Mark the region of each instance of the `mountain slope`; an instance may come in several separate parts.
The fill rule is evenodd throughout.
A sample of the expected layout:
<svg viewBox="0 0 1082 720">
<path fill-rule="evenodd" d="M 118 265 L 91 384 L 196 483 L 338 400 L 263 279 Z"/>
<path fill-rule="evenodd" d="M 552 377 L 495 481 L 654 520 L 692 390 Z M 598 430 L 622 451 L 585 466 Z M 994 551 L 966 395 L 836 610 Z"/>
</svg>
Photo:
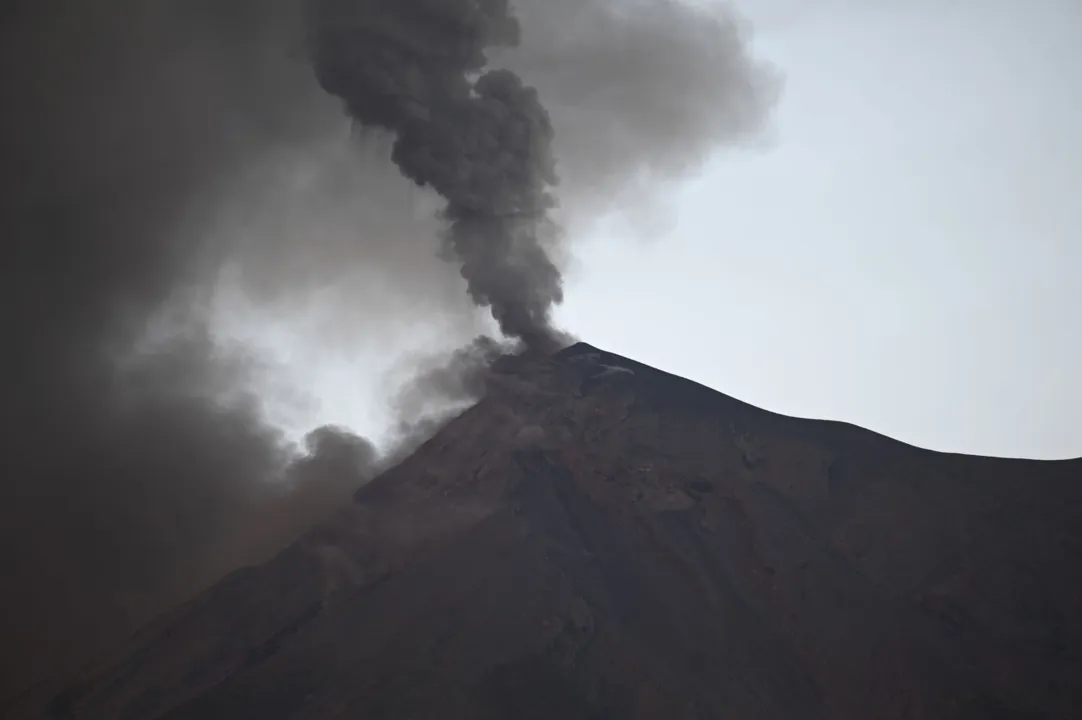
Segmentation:
<svg viewBox="0 0 1082 720">
<path fill-rule="evenodd" d="M 580 344 L 547 359 L 509 365 L 492 379 L 487 396 L 398 466 L 357 492 L 354 503 L 267 564 L 239 571 L 139 634 L 128 647 L 50 700 L 51 718 L 836 718 L 1082 718 L 1082 497 L 1082 462 L 1035 462 L 946 455 L 917 449 L 852 426 L 778 416 L 638 363 Z"/>
</svg>

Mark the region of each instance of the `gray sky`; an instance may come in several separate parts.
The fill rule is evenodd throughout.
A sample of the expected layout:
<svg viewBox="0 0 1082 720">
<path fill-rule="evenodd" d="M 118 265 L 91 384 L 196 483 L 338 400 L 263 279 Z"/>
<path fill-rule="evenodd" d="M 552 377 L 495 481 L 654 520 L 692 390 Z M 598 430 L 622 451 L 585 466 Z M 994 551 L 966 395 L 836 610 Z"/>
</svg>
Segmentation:
<svg viewBox="0 0 1082 720">
<path fill-rule="evenodd" d="M 586 341 L 692 379 L 765 408 L 789 414 L 843 420 L 922 446 L 959 452 L 1050 458 L 1082 455 L 1082 237 L 1082 4 L 1069 0 L 862 0 L 747 0 L 737 4 L 756 26 L 754 48 L 787 76 L 770 143 L 759 151 L 727 151 L 711 159 L 702 175 L 666 191 L 654 238 L 633 237 L 615 221 L 576 241 L 559 322 Z M 301 430 L 323 421 L 340 422 L 377 438 L 385 429 L 387 389 L 403 350 L 422 347 L 440 331 L 366 324 L 330 348 L 314 339 L 327 331 L 316 322 L 236 314 L 226 325 L 269 348 L 301 387 L 313 388 L 316 405 L 270 408 L 282 422 Z M 396 211 L 409 212 L 410 198 L 403 198 Z"/>
</svg>

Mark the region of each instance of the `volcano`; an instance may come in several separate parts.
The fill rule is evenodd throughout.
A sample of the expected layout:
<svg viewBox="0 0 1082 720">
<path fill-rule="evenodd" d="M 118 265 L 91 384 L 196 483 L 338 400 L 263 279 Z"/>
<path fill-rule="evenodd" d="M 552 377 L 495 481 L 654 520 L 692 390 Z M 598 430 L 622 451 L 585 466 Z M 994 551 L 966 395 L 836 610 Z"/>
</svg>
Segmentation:
<svg viewBox="0 0 1082 720">
<path fill-rule="evenodd" d="M 1024 461 L 943 454 L 919 449 L 850 425 L 779 416 L 620 356 L 580 343 L 551 356 L 496 367 L 485 396 L 404 461 L 357 491 L 352 503 L 262 566 L 243 568 L 137 634 L 128 644 L 31 709 L 12 714 L 48 718 L 213 719 L 398 718 L 887 719 L 1080 718 L 1082 705 L 1082 461 Z"/>
</svg>

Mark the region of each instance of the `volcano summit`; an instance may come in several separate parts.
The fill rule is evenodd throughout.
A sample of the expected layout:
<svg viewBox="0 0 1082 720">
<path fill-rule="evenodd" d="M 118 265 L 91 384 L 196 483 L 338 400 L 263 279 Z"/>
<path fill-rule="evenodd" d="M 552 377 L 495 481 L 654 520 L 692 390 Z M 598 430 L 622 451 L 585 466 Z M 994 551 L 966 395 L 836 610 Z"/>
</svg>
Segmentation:
<svg viewBox="0 0 1082 720">
<path fill-rule="evenodd" d="M 1040 462 L 949 455 L 918 449 L 853 426 L 778 416 L 622 357 L 580 343 L 550 357 L 508 366 L 492 376 L 486 395 L 403 462 L 357 491 L 353 502 L 266 564 L 234 572 L 208 591 L 145 629 L 124 648 L 45 700 L 50 718 L 275 718 L 616 718 L 847 719 L 1082 718 L 1082 461 Z"/>
</svg>

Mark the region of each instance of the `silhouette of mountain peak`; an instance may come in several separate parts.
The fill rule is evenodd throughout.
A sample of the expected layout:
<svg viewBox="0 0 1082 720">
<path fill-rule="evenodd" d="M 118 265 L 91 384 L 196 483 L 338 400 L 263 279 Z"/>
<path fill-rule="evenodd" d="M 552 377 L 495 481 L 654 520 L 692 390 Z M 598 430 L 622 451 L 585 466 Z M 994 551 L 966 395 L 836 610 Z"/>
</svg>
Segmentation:
<svg viewBox="0 0 1082 720">
<path fill-rule="evenodd" d="M 852 426 L 776 415 L 626 358 L 580 342 L 552 356 L 508 363 L 493 373 L 486 396 L 395 467 L 357 491 L 353 503 L 264 565 L 241 570 L 140 633 L 122 653 L 108 659 L 50 701 L 52 718 L 572 718 L 925 719 L 1082 716 L 1082 464 L 965 457 L 921 450 Z"/>
</svg>

